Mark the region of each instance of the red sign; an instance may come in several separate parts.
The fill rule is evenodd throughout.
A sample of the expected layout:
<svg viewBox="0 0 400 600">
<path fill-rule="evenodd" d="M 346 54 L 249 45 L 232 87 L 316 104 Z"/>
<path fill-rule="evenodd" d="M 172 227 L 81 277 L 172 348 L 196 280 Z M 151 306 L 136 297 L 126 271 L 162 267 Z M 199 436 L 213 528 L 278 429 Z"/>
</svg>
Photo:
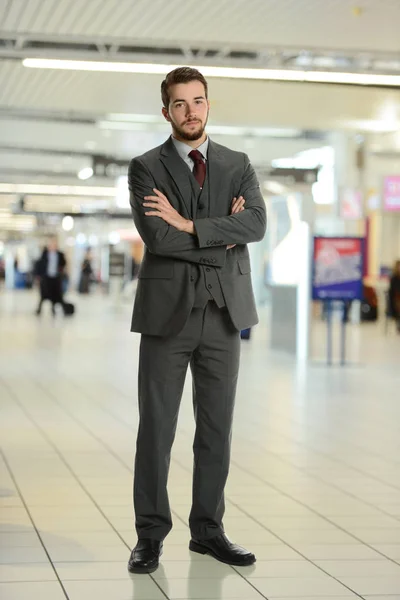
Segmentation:
<svg viewBox="0 0 400 600">
<path fill-rule="evenodd" d="M 383 200 L 384 210 L 393 212 L 400 211 L 400 176 L 391 176 L 384 178 L 384 189 Z"/>
</svg>

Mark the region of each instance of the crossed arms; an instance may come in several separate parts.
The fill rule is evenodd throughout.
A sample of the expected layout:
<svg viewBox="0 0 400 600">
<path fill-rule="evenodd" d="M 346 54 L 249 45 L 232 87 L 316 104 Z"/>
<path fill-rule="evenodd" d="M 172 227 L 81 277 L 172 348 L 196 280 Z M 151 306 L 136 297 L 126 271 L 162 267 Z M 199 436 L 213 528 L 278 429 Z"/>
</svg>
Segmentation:
<svg viewBox="0 0 400 600">
<path fill-rule="evenodd" d="M 240 197 L 233 199 L 229 216 L 190 220 L 186 219 L 176 211 L 165 196 L 156 187 L 155 182 L 149 170 L 140 158 L 133 159 L 130 165 L 128 178 L 132 211 L 135 224 L 150 253 L 195 263 L 209 263 L 220 267 L 224 265 L 227 250 L 237 244 L 245 244 L 262 239 L 265 233 L 266 221 L 265 206 L 254 171 L 245 156 L 245 167 L 240 187 Z"/>
</svg>

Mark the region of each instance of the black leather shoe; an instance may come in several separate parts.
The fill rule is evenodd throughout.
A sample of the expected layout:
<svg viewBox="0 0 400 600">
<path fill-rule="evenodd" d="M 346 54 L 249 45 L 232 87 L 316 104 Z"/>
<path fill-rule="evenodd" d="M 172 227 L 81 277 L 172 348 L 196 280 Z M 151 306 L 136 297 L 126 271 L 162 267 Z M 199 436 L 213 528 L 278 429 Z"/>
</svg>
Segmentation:
<svg viewBox="0 0 400 600">
<path fill-rule="evenodd" d="M 248 566 L 257 561 L 255 555 L 242 547 L 231 542 L 225 534 L 222 534 L 213 538 L 205 540 L 198 540 L 192 539 L 189 545 L 189 549 L 200 554 L 207 554 L 224 563 L 235 566 Z"/>
<path fill-rule="evenodd" d="M 139 539 L 137 545 L 132 551 L 128 564 L 128 571 L 132 573 L 141 573 L 145 574 L 154 572 L 159 566 L 159 559 L 162 554 L 163 542 L 157 540 L 147 539 Z"/>
</svg>

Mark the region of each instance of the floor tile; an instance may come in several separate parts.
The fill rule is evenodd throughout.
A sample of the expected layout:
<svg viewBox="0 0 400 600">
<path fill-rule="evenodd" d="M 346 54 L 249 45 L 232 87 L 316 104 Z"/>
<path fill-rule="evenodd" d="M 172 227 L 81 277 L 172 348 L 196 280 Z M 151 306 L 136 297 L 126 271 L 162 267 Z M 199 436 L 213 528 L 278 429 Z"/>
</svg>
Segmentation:
<svg viewBox="0 0 400 600">
<path fill-rule="evenodd" d="M 0 564 L 0 582 L 19 582 L 40 581 L 44 582 L 49 581 L 54 581 L 57 579 L 53 569 L 50 563 L 45 564 L 39 563 L 26 563 L 20 564 Z"/>
<path fill-rule="evenodd" d="M 331 575 L 337 578 L 340 578 L 344 576 L 353 577 L 361 577 L 366 576 L 371 577 L 378 576 L 395 576 L 400 577 L 400 565 L 388 560 L 378 560 L 374 561 L 366 560 L 355 560 L 347 561 L 343 560 L 333 561 L 325 560 L 321 561 L 315 560 L 314 562 Z"/>
<path fill-rule="evenodd" d="M 372 544 L 373 548 L 377 551 L 381 553 L 389 558 L 394 560 L 398 562 L 400 562 L 400 544 Z"/>
<path fill-rule="evenodd" d="M 252 580 L 257 589 L 262 593 L 269 598 L 274 596 L 279 597 L 293 596 L 300 597 L 313 595 L 319 598 L 323 598 L 324 596 L 349 595 L 349 590 L 345 588 L 342 584 L 327 576 L 315 578 L 260 578 Z"/>
<path fill-rule="evenodd" d="M 365 574 L 363 577 L 352 577 L 342 576 L 341 581 L 347 585 L 351 589 L 359 594 L 363 595 L 370 594 L 368 595 L 379 594 L 396 594 L 400 595 L 400 576 L 370 577 Z"/>
<path fill-rule="evenodd" d="M 83 545 L 54 546 L 48 547 L 48 552 L 52 561 L 55 562 L 92 562 L 103 561 L 110 562 L 127 561 L 129 557 L 129 550 L 122 544 L 118 546 L 107 546 Z"/>
<path fill-rule="evenodd" d="M 62 581 L 66 581 L 93 580 L 97 581 L 102 580 L 126 580 L 128 577 L 135 578 L 149 579 L 149 576 L 137 575 L 128 574 L 127 568 L 127 564 L 129 556 L 124 561 L 112 562 L 63 562 L 55 562 L 54 565 L 58 575 Z"/>
<path fill-rule="evenodd" d="M 42 547 L 12 547 L 8 548 L 0 547 L 0 564 L 36 563 L 47 563 L 48 559 L 46 554 Z"/>
<path fill-rule="evenodd" d="M 301 561 L 305 558 L 293 549 L 286 545 L 282 544 L 263 546 L 252 544 L 251 546 L 251 550 L 255 555 L 257 559 L 257 562 L 267 560 L 282 560 Z"/>
<path fill-rule="evenodd" d="M 334 559 L 359 560 L 378 560 L 382 557 L 372 549 L 362 544 L 354 545 L 341 545 L 337 544 L 321 545 L 317 544 L 311 545 L 296 544 L 295 549 L 307 558 L 312 560 L 323 559 Z"/>
<path fill-rule="evenodd" d="M 373 596 L 368 594 L 364 596 L 364 600 L 400 600 L 400 594 L 392 595 L 376 595 L 374 594 Z"/>
<path fill-rule="evenodd" d="M 155 580 L 164 579 L 214 579 L 225 578 L 230 576 L 236 578 L 237 574 L 232 567 L 211 559 L 204 561 L 193 560 L 183 561 L 161 561 L 159 569 L 152 575 Z"/>
<path fill-rule="evenodd" d="M 68 595 L 69 600 L 109 600 L 113 599 L 117 600 L 165 600 L 165 596 L 151 579 L 146 576 L 146 580 L 128 577 L 123 581 L 114 580 L 102 581 L 67 581 L 63 582 Z"/>
<path fill-rule="evenodd" d="M 41 547 L 41 543 L 39 538 L 35 531 L 21 532 L 15 532 L 8 532 L 0 533 L 0 548 L 23 547 Z"/>
<path fill-rule="evenodd" d="M 321 576 L 324 577 L 325 575 L 319 568 L 310 562 L 303 559 L 294 561 L 286 560 L 276 560 L 262 561 L 258 560 L 255 564 L 249 567 L 234 567 L 244 578 L 250 579 L 273 577 L 283 577 L 287 578 L 292 577 L 305 577 L 312 578 Z"/>
<path fill-rule="evenodd" d="M 346 595 L 334 596 L 330 595 L 326 596 L 318 596 L 318 600 L 351 600 L 360 599 L 360 596 L 355 594 L 349 595 L 350 593 L 349 591 Z M 297 596 L 289 596 L 291 597 L 285 596 L 284 598 L 281 596 L 273 596 L 275 597 L 269 596 L 268 600 L 316 600 L 316 595 L 310 596 L 301 596 L 295 595 Z M 381 598 L 377 600 L 390 600 L 391 597 L 385 597 L 385 599 Z M 376 600 L 376 598 L 371 597 L 371 600 Z"/>
<path fill-rule="evenodd" d="M 217 598 L 226 599 L 255 600 L 261 600 L 260 595 L 253 587 L 238 575 L 234 577 L 230 576 L 226 578 L 223 577 L 210 579 L 159 579 L 158 582 L 160 586 L 171 600 L 180 600 L 184 598 L 205 600 Z"/>
<path fill-rule="evenodd" d="M 14 582 L 12 583 L 0 583 L 0 596 L 1 600 L 52 600 L 65 600 L 65 596 L 59 583 L 51 582 Z"/>
</svg>

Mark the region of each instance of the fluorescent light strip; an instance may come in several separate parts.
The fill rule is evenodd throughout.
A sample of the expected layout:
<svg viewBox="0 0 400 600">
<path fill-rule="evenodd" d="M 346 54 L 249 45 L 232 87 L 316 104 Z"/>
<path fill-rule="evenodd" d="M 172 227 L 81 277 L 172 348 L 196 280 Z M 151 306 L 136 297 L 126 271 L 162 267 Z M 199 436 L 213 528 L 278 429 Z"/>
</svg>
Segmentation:
<svg viewBox="0 0 400 600">
<path fill-rule="evenodd" d="M 301 131 L 297 129 L 285 129 L 259 128 L 239 126 L 211 125 L 207 124 L 207 130 L 208 134 L 241 136 L 251 135 L 257 137 L 261 137 L 292 138 L 300 135 Z M 132 122 L 128 120 L 124 121 L 110 120 L 102 120 L 97 122 L 97 127 L 104 129 L 124 131 L 149 131 L 149 122 L 143 123 Z M 152 130 L 162 131 L 171 129 L 169 123 L 155 123 Z"/>
<path fill-rule="evenodd" d="M 262 69 L 207 66 L 195 66 L 202 72 L 204 76 L 213 77 L 243 79 L 268 80 L 325 83 L 350 84 L 355 85 L 400 86 L 400 75 L 394 75 L 363 73 L 353 73 L 325 71 L 310 71 L 275 69 Z M 24 67 L 48 69 L 81 70 L 86 71 L 109 72 L 164 75 L 171 70 L 184 65 L 175 65 L 140 63 L 134 63 L 66 60 L 34 58 L 27 58 L 22 61 Z"/>
<path fill-rule="evenodd" d="M 4 183 L 0 185 L 0 193 L 15 194 L 33 194 L 56 195 L 85 196 L 91 196 L 114 197 L 116 193 L 116 188 L 112 187 L 77 186 L 58 185 L 24 184 L 10 184 Z"/>
<path fill-rule="evenodd" d="M 143 114 L 119 113 L 111 113 L 106 116 L 107 121 L 120 121 L 135 123 L 159 123 L 164 124 L 165 120 L 161 115 Z"/>
</svg>

